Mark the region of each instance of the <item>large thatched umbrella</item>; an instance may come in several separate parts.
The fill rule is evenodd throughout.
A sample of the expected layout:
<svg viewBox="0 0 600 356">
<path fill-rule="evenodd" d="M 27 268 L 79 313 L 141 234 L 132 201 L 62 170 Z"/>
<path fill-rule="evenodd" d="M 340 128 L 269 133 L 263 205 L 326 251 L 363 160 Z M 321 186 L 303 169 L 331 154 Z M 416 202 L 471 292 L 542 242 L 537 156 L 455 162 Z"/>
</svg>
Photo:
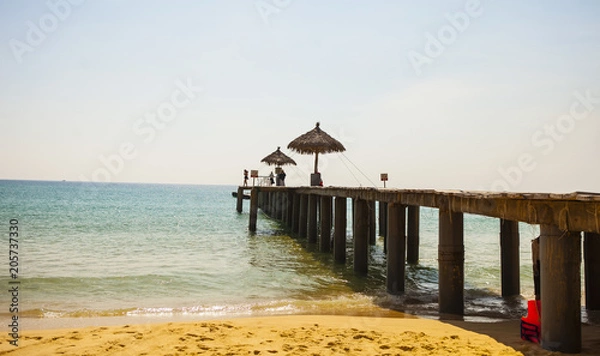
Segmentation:
<svg viewBox="0 0 600 356">
<path fill-rule="evenodd" d="M 315 128 L 300 136 L 289 143 L 287 148 L 302 154 L 315 154 L 314 173 L 318 174 L 318 157 L 319 153 L 344 152 L 346 148 L 338 141 L 325 132 L 320 129 L 320 124 L 318 121 Z"/>
<path fill-rule="evenodd" d="M 277 147 L 277 150 L 262 159 L 261 162 L 267 163 L 269 165 L 274 165 L 278 167 L 285 164 L 296 165 L 296 162 L 291 158 L 286 155 L 280 151 L 280 147 Z"/>
</svg>

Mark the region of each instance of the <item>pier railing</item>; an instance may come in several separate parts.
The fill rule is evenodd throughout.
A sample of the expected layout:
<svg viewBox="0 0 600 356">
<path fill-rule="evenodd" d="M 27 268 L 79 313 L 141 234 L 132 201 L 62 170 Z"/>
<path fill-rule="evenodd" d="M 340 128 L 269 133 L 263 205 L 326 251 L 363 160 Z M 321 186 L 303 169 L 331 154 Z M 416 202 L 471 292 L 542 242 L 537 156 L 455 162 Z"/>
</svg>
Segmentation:
<svg viewBox="0 0 600 356">
<path fill-rule="evenodd" d="M 379 203 L 379 235 L 384 237 L 384 248 L 387 259 L 387 291 L 394 294 L 404 293 L 405 263 L 418 263 L 419 235 L 419 208 L 423 206 L 439 209 L 439 236 L 438 255 L 439 277 L 439 313 L 464 315 L 464 255 L 463 214 L 467 213 L 499 218 L 501 279 L 503 296 L 520 295 L 519 222 L 539 225 L 541 307 L 541 344 L 545 349 L 570 353 L 581 352 L 581 237 L 583 232 L 584 244 L 586 309 L 600 310 L 600 199 L 600 194 L 579 192 L 569 194 L 481 192 L 330 187 L 239 187 L 237 210 L 242 211 L 242 198 L 244 190 L 251 189 L 249 231 L 256 231 L 258 209 L 288 226 L 294 234 L 318 244 L 320 250 L 326 252 L 333 250 L 335 262 L 345 262 L 347 200 L 352 199 L 353 267 L 357 273 L 367 273 L 369 245 L 376 242 L 375 204 Z"/>
</svg>

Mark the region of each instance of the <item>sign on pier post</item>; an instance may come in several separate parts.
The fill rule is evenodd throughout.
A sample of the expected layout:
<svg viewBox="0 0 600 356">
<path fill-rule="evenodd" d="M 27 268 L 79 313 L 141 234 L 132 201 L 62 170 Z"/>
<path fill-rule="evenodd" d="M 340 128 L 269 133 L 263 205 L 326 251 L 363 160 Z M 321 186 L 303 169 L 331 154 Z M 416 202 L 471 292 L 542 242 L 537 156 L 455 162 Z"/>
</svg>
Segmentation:
<svg viewBox="0 0 600 356">
<path fill-rule="evenodd" d="M 388 180 L 388 174 L 386 173 L 381 173 L 380 176 L 380 180 L 383 181 L 384 185 L 384 188 L 386 188 L 386 183 Z"/>
<path fill-rule="evenodd" d="M 255 179 L 259 177 L 258 172 L 258 170 L 251 170 L 251 177 L 253 178 L 253 182 L 252 185 L 255 186 Z"/>
</svg>

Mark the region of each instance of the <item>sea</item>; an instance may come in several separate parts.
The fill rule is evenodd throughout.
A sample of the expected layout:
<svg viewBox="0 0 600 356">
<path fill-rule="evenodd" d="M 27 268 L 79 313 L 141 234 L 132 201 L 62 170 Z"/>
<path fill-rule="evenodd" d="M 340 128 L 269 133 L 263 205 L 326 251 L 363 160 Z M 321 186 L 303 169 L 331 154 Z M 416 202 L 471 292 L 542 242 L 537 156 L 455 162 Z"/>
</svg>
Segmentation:
<svg viewBox="0 0 600 356">
<path fill-rule="evenodd" d="M 19 318 L 40 319 L 123 317 L 131 319 L 205 319 L 294 314 L 380 315 L 403 313 L 438 319 L 438 276 L 437 267 L 438 221 L 437 210 L 421 208 L 420 261 L 406 268 L 406 292 L 398 297 L 388 294 L 385 288 L 386 260 L 381 237 L 371 249 L 368 275 L 356 275 L 352 269 L 352 232 L 349 220 L 346 264 L 335 264 L 331 254 L 318 252 L 315 245 L 293 235 L 281 224 L 259 212 L 256 233 L 248 231 L 248 201 L 244 201 L 244 213 L 238 213 L 232 193 L 237 187 L 229 186 L 30 181 L 2 180 L 0 186 L 0 230 L 4 230 L 0 254 L 4 255 L 0 277 L 0 285 L 7 290 L 17 282 Z M 506 299 L 500 296 L 499 220 L 466 214 L 464 218 L 465 264 L 465 320 L 491 321 L 517 318 L 525 314 L 526 300 L 533 297 L 533 285 L 530 243 L 539 233 L 538 227 L 525 224 L 520 225 L 521 296 Z M 10 318 L 11 294 L 4 291 L 0 296 L 0 316 Z M 17 246 L 8 246 L 11 226 L 18 227 Z M 9 261 L 10 249 L 18 253 L 18 262 Z"/>
</svg>

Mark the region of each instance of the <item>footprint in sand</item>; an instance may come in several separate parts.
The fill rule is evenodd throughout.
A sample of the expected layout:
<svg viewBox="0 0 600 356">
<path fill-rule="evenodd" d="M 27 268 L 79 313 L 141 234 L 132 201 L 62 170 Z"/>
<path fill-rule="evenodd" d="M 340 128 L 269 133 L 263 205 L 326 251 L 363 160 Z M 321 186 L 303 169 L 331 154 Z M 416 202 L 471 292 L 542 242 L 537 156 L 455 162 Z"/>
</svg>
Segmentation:
<svg viewBox="0 0 600 356">
<path fill-rule="evenodd" d="M 179 352 L 185 352 L 188 348 L 187 346 L 183 345 L 179 345 L 174 348 Z"/>
<path fill-rule="evenodd" d="M 211 347 L 207 346 L 208 345 L 198 344 L 197 347 L 202 350 L 207 351 L 211 350 Z"/>
<path fill-rule="evenodd" d="M 362 334 L 358 334 L 353 336 L 353 339 L 358 340 L 363 338 L 372 341 L 374 340 L 374 338 L 368 335 Z"/>
<path fill-rule="evenodd" d="M 76 333 L 73 333 L 75 334 L 68 339 L 75 340 L 82 340 L 83 338 L 83 336 Z"/>
</svg>

